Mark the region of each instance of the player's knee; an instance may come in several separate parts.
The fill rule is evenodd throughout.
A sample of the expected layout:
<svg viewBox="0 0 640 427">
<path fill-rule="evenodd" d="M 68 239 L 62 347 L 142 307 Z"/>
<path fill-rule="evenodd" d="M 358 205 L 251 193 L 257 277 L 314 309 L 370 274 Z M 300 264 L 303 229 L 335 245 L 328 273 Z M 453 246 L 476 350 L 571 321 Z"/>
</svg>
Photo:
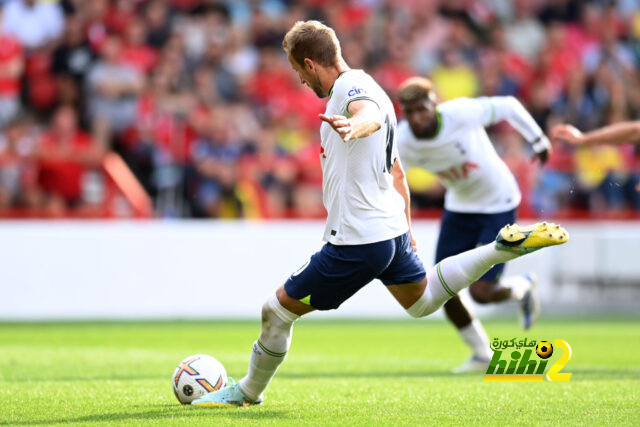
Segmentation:
<svg viewBox="0 0 640 427">
<path fill-rule="evenodd" d="M 406 309 L 407 312 L 411 317 L 416 318 L 420 318 L 425 316 L 424 312 L 421 310 L 413 310 L 411 309 L 415 307 L 413 306 L 408 309 Z"/>
<path fill-rule="evenodd" d="M 434 292 L 432 286 L 439 281 L 438 275 L 436 267 L 432 267 L 427 274 L 427 285 L 423 293 L 413 305 L 406 309 L 407 313 L 412 317 L 417 318 L 423 317 L 431 314 L 438 310 L 451 296 L 449 294 L 442 292 Z"/>
<path fill-rule="evenodd" d="M 261 308 L 261 316 L 262 324 L 268 323 L 271 319 L 273 316 L 273 311 L 271 307 L 270 302 L 268 299 L 267 301 L 265 301 Z"/>
<path fill-rule="evenodd" d="M 428 315 L 436 311 L 439 306 L 434 306 L 430 293 L 426 292 L 412 305 L 405 310 L 411 317 L 416 318 L 420 318 Z"/>
<path fill-rule="evenodd" d="M 261 310 L 263 329 L 265 325 L 280 328 L 287 327 L 292 324 L 297 316 L 285 309 L 279 302 L 277 297 L 274 293 L 263 305 Z"/>
</svg>

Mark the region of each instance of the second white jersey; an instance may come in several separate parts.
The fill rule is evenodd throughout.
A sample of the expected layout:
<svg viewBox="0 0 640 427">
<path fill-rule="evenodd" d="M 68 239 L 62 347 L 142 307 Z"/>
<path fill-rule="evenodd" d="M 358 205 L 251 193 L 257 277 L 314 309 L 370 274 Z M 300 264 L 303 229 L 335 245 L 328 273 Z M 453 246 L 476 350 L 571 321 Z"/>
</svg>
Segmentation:
<svg viewBox="0 0 640 427">
<path fill-rule="evenodd" d="M 362 99 L 370 100 L 378 104 L 382 127 L 370 136 L 353 140 L 345 143 L 337 132 L 327 123 L 323 122 L 320 129 L 322 146 L 320 154 L 323 174 L 323 201 L 328 214 L 324 236 L 324 240 L 336 245 L 352 245 L 372 243 L 390 239 L 408 232 L 408 225 L 404 211 L 405 201 L 394 188 L 391 169 L 398 154 L 396 142 L 396 118 L 393 106 L 387 95 L 371 76 L 360 70 L 349 70 L 338 77 L 331 91 L 325 114 L 350 116 L 347 109 L 351 102 Z"/>
<path fill-rule="evenodd" d="M 436 136 L 430 139 L 416 139 L 407 121 L 401 122 L 398 127 L 398 141 L 400 157 L 405 167 L 415 166 L 423 168 L 437 175 L 446 188 L 445 201 L 445 209 L 453 212 L 468 213 L 496 213 L 503 212 L 516 208 L 521 200 L 521 195 L 515 178 L 493 147 L 484 128 L 493 123 L 494 113 L 490 98 L 458 98 L 438 105 L 437 110 L 439 125 Z"/>
</svg>

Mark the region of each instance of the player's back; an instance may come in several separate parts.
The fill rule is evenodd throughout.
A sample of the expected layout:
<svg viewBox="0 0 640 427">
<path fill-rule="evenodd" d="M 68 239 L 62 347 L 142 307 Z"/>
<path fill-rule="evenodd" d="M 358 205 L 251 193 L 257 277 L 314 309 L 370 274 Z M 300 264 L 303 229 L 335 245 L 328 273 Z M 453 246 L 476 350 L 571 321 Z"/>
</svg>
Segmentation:
<svg viewBox="0 0 640 427">
<path fill-rule="evenodd" d="M 378 105 L 382 127 L 370 136 L 344 142 L 328 123 L 324 122 L 320 129 L 322 139 L 321 160 L 323 172 L 323 198 L 328 214 L 324 240 L 339 245 L 366 244 L 393 238 L 409 230 L 404 213 L 404 201 L 394 187 L 391 172 L 395 160 L 398 156 L 396 144 L 396 118 L 392 103 L 382 88 L 367 74 L 361 70 L 349 70 L 339 76 L 330 92 L 330 99 L 327 104 L 326 115 L 343 115 L 350 118 L 348 107 L 351 102 L 359 100 L 370 100 Z"/>
<path fill-rule="evenodd" d="M 486 98 L 471 99 L 467 98 L 459 98 L 439 104 L 437 108 L 438 122 L 438 131 L 433 138 L 417 138 L 413 133 L 407 121 L 403 121 L 398 127 L 398 143 L 402 161 L 407 166 L 418 166 L 435 173 L 447 189 L 445 197 L 445 208 L 456 212 L 493 213 L 506 211 L 517 207 L 521 199 L 517 183 L 506 165 L 497 154 L 486 133 L 485 126 L 492 122 L 492 109 Z"/>
</svg>

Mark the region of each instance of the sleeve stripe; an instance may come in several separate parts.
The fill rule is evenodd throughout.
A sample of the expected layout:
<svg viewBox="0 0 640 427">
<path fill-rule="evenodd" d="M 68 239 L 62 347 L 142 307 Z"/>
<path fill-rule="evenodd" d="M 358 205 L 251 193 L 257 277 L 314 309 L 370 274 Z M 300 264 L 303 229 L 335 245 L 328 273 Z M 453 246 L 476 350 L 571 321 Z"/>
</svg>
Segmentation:
<svg viewBox="0 0 640 427">
<path fill-rule="evenodd" d="M 357 96 L 359 97 L 355 97 L 348 100 L 345 106 L 342 110 L 343 113 L 347 113 L 345 115 L 349 114 L 348 113 L 348 108 L 350 104 L 351 103 L 358 100 L 369 100 L 373 102 L 380 108 L 380 105 L 372 98 L 368 96 Z"/>
</svg>

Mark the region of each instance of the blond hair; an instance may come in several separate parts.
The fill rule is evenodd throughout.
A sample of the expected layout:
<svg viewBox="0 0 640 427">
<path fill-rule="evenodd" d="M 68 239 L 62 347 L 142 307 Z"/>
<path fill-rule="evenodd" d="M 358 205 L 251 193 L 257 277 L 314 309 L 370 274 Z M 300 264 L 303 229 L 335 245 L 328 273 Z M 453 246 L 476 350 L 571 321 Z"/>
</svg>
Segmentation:
<svg viewBox="0 0 640 427">
<path fill-rule="evenodd" d="M 285 36 L 282 45 L 284 50 L 291 55 L 294 60 L 300 65 L 304 65 L 304 59 L 308 58 L 324 66 L 330 66 L 335 64 L 341 56 L 341 51 L 340 44 L 334 30 L 318 21 L 314 20 L 307 21 L 297 21 Z"/>
<path fill-rule="evenodd" d="M 400 86 L 398 90 L 398 97 L 401 103 L 408 103 L 423 99 L 423 98 L 430 99 L 435 96 L 434 88 L 432 82 L 427 78 L 416 76 L 417 77 L 412 77 L 404 81 Z"/>
</svg>

